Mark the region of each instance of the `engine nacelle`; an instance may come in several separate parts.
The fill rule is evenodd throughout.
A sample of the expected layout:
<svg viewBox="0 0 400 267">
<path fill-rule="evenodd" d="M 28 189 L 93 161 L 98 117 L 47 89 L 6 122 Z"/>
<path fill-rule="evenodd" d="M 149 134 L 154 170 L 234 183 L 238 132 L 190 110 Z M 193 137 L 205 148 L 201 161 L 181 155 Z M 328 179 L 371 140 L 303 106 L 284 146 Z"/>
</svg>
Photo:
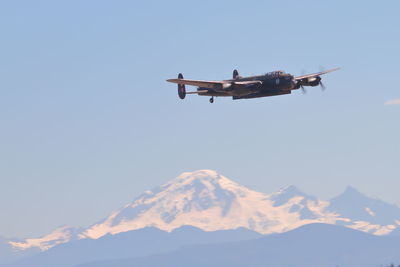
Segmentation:
<svg viewBox="0 0 400 267">
<path fill-rule="evenodd" d="M 320 85 L 321 77 L 319 76 L 315 76 L 317 77 L 311 77 L 302 79 L 301 81 L 301 85 L 306 86 L 312 86 L 312 87 Z"/>
</svg>

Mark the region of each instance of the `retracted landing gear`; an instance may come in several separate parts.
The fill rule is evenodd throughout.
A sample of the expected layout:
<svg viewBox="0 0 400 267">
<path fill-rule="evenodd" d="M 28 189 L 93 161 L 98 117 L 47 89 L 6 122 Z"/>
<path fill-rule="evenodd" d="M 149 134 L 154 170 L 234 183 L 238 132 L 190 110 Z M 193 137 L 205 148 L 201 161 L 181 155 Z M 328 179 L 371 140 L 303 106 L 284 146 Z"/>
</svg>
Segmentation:
<svg viewBox="0 0 400 267">
<path fill-rule="evenodd" d="M 214 101 L 214 97 L 211 97 L 209 100 L 210 103 L 213 103 Z"/>
</svg>

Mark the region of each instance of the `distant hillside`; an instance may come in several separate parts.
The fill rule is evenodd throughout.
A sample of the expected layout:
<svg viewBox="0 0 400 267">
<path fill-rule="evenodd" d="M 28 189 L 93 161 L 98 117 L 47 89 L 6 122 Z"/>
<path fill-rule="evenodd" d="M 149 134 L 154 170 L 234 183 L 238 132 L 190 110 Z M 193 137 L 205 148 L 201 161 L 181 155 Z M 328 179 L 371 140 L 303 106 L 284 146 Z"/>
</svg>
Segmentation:
<svg viewBox="0 0 400 267">
<path fill-rule="evenodd" d="M 180 266 L 203 267 L 263 267 L 267 266 L 282 267 L 294 266 L 299 267 L 333 267 L 337 266 L 344 267 L 377 267 L 383 264 L 400 263 L 400 237 L 386 236 L 377 236 L 338 226 L 322 224 L 310 224 L 285 233 L 271 235 L 253 240 L 232 242 L 220 244 L 187 246 L 173 252 L 134 259 L 125 259 L 101 261 L 79 265 L 79 267 L 131 267 L 135 266 L 146 267 L 173 267 Z"/>
<path fill-rule="evenodd" d="M 160 253 L 170 252 L 183 246 L 195 244 L 208 244 L 253 239 L 261 237 L 262 235 L 244 228 L 233 230 L 227 230 L 211 232 L 206 232 L 191 226 L 184 226 L 169 233 L 155 228 L 145 228 L 114 235 L 107 235 L 98 239 L 84 239 L 59 245 L 53 248 L 34 256 L 16 262 L 6 266 L 13 267 L 71 267 L 81 263 L 97 260 L 120 258 L 140 257 Z"/>
</svg>

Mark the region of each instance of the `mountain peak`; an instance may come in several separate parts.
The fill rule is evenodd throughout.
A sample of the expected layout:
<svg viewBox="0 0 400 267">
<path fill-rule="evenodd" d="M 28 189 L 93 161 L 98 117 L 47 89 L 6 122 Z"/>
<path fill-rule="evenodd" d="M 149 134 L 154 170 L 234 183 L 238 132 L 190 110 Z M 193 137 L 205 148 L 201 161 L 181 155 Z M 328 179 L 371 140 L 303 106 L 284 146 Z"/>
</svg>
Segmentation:
<svg viewBox="0 0 400 267">
<path fill-rule="evenodd" d="M 300 195 L 304 195 L 306 194 L 302 192 L 299 188 L 294 185 L 289 185 L 285 187 L 283 187 L 276 193 L 279 194 L 285 194 Z"/>
<path fill-rule="evenodd" d="M 337 196 L 331 199 L 331 203 L 333 204 L 339 202 L 353 203 L 363 201 L 369 201 L 373 199 L 371 198 L 370 198 L 365 195 L 355 188 L 355 187 L 348 185 L 343 192 Z"/>
<path fill-rule="evenodd" d="M 308 195 L 304 193 L 295 186 L 294 185 L 290 185 L 285 187 L 284 187 L 275 193 L 274 192 L 271 196 L 271 200 L 275 201 L 274 202 L 274 206 L 278 206 L 282 205 L 286 203 L 291 199 L 297 197 L 301 197 L 303 201 L 303 202 L 307 200 L 316 200 L 316 198 Z"/>
<path fill-rule="evenodd" d="M 218 183 L 224 180 L 227 182 L 233 182 L 228 179 L 224 177 L 217 172 L 213 170 L 196 170 L 198 171 L 190 172 L 185 172 L 180 175 L 176 178 L 172 180 L 165 185 L 166 186 L 174 184 L 179 185 L 183 185 L 192 183 L 195 181 L 205 182 Z"/>
<path fill-rule="evenodd" d="M 345 190 L 342 194 L 351 195 L 362 195 L 364 196 L 361 192 L 356 189 L 355 187 L 348 185 Z"/>
<path fill-rule="evenodd" d="M 177 179 L 186 179 L 190 177 L 195 177 L 200 179 L 205 177 L 210 178 L 218 179 L 220 178 L 220 174 L 217 171 L 208 169 L 204 169 L 202 170 L 198 170 L 191 172 L 185 172 L 178 176 Z"/>
<path fill-rule="evenodd" d="M 185 172 L 162 186 L 157 187 L 152 190 L 150 196 L 154 196 L 164 191 L 163 195 L 169 194 L 172 199 L 178 194 L 197 194 L 207 195 L 211 194 L 213 199 L 217 199 L 221 197 L 221 194 L 233 196 L 234 195 L 244 195 L 251 190 L 229 179 L 213 170 L 199 170 L 192 172 Z"/>
</svg>

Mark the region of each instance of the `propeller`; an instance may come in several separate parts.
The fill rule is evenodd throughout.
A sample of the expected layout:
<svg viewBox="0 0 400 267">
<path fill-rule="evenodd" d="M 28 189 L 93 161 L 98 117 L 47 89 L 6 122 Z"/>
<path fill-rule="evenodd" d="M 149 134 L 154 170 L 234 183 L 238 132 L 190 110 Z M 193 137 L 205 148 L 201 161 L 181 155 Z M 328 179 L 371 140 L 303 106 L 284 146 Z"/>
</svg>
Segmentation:
<svg viewBox="0 0 400 267">
<path fill-rule="evenodd" d="M 323 84 L 321 80 L 320 83 L 319 83 L 321 87 L 322 92 L 323 91 L 327 89 L 326 88 L 324 84 Z M 321 72 L 325 71 L 326 68 L 325 67 L 320 65 L 319 67 L 320 71 Z"/>
<path fill-rule="evenodd" d="M 300 85 L 303 95 L 304 94 L 308 93 L 307 92 L 303 86 L 304 85 Z"/>
<path fill-rule="evenodd" d="M 322 81 L 320 81 L 320 84 L 322 91 L 326 90 L 326 88 L 324 84 L 323 85 Z"/>
</svg>

